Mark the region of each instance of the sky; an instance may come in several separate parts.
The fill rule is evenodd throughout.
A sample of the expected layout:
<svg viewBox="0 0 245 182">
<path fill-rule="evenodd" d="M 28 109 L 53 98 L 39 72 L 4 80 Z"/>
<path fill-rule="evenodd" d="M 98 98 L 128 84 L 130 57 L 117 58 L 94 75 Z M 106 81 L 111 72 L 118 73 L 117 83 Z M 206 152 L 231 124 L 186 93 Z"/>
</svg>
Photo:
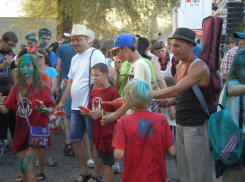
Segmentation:
<svg viewBox="0 0 245 182">
<path fill-rule="evenodd" d="M 24 14 L 22 11 L 21 13 L 20 4 L 22 0 L 0 0 L 0 17 L 18 17 L 22 15 L 24 15 Z"/>
</svg>

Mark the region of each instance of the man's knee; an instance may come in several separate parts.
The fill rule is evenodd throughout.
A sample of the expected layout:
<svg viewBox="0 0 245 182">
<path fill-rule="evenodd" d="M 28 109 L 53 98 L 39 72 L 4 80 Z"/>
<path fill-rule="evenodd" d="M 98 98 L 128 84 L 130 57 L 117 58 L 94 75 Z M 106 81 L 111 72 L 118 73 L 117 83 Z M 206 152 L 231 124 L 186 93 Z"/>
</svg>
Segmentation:
<svg viewBox="0 0 245 182">
<path fill-rule="evenodd" d="M 81 141 L 80 140 L 78 141 L 71 141 L 72 147 L 75 148 L 76 148 L 82 145 Z"/>
</svg>

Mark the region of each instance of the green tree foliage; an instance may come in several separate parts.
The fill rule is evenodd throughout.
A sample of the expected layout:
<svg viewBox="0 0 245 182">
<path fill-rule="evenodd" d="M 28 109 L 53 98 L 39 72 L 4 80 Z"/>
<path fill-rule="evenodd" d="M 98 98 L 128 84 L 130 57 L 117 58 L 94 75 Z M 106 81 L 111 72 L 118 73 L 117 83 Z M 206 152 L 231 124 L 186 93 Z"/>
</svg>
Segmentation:
<svg viewBox="0 0 245 182">
<path fill-rule="evenodd" d="M 63 32 L 68 32 L 72 28 L 72 24 L 83 24 L 89 29 L 93 30 L 97 37 L 102 37 L 104 38 L 113 37 L 118 34 L 124 32 L 130 32 L 137 33 L 142 35 L 146 35 L 150 30 L 149 25 L 145 24 L 146 19 L 150 17 L 153 18 L 158 16 L 158 12 L 162 12 L 168 10 L 170 13 L 175 5 L 179 6 L 179 0 L 23 0 L 22 5 L 22 10 L 26 12 L 26 17 L 33 18 L 56 18 L 57 22 L 57 38 L 63 37 Z"/>
</svg>

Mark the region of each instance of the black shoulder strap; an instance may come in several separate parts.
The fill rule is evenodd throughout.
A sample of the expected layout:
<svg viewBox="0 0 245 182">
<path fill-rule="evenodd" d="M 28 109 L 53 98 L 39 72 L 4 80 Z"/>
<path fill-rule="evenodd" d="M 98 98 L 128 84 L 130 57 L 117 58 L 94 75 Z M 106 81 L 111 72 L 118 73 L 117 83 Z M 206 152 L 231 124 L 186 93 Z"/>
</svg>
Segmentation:
<svg viewBox="0 0 245 182">
<path fill-rule="evenodd" d="M 92 89 L 90 85 L 91 77 L 91 59 L 94 51 L 98 49 L 93 49 L 91 55 L 89 59 L 89 94 Z"/>
</svg>

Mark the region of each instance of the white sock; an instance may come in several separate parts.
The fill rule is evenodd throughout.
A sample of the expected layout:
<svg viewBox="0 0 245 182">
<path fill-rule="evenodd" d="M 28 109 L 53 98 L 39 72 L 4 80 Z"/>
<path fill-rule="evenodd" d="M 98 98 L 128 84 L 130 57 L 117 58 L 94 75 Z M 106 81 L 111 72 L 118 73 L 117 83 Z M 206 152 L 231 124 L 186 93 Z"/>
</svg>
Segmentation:
<svg viewBox="0 0 245 182">
<path fill-rule="evenodd" d="M 115 164 L 115 169 L 120 169 L 119 162 L 115 162 L 115 163 L 114 166 Z"/>
</svg>

